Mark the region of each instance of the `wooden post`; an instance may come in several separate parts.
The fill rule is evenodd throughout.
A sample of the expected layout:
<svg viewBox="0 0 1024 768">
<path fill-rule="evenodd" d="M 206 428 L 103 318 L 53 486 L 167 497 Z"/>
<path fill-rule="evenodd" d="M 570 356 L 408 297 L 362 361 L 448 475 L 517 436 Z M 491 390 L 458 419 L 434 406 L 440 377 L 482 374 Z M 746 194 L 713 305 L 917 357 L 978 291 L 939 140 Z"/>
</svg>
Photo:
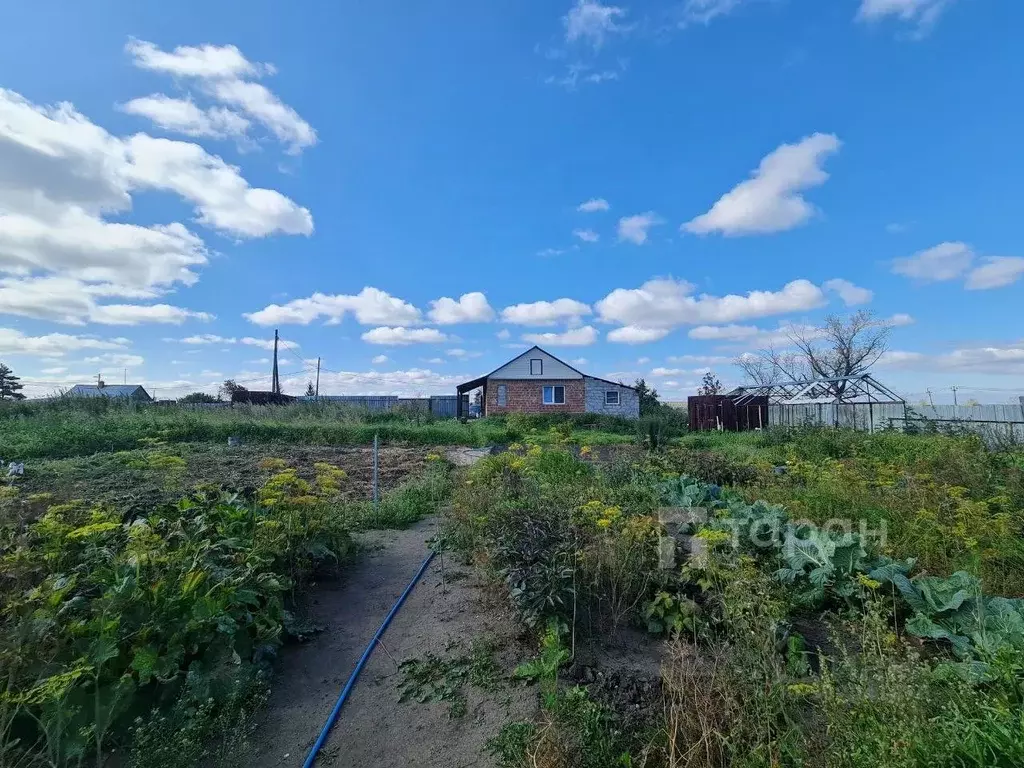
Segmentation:
<svg viewBox="0 0 1024 768">
<path fill-rule="evenodd" d="M 280 393 L 279 373 L 278 362 L 278 347 L 279 337 L 278 330 L 275 328 L 272 375 L 272 391 L 275 395 Z"/>
</svg>

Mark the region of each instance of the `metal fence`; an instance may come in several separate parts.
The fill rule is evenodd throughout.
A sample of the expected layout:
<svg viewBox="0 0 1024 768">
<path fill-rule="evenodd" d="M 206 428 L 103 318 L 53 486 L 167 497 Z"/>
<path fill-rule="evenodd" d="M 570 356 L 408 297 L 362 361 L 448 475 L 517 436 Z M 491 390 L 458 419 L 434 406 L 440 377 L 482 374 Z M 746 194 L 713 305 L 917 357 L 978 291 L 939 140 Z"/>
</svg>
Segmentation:
<svg viewBox="0 0 1024 768">
<path fill-rule="evenodd" d="M 1007 404 L 985 405 L 957 405 L 915 406 L 899 404 L 847 404 L 814 403 L 773 405 L 769 409 L 769 425 L 778 427 L 821 426 L 832 426 L 872 431 L 888 428 L 905 429 L 909 427 L 952 427 L 974 431 L 988 438 L 1009 438 L 1024 440 L 1024 406 Z"/>
</svg>

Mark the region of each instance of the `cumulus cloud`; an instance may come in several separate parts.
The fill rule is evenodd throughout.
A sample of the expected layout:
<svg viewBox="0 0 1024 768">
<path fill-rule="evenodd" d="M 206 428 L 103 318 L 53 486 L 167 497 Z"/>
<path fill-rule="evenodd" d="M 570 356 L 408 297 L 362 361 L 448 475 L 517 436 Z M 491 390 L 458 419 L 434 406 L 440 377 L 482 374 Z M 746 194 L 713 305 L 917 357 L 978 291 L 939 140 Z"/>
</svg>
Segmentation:
<svg viewBox="0 0 1024 768">
<path fill-rule="evenodd" d="M 825 290 L 835 292 L 847 306 L 853 306 L 870 302 L 874 295 L 871 290 L 857 286 L 851 282 L 844 279 L 837 278 L 826 281 L 822 286 Z"/>
<path fill-rule="evenodd" d="M 511 334 L 508 329 L 501 329 L 495 334 L 498 339 L 502 340 L 506 340 L 510 338 Z"/>
<path fill-rule="evenodd" d="M 656 328 L 628 325 L 610 331 L 607 336 L 608 340 L 615 343 L 638 344 L 656 341 L 666 336 L 671 332 L 672 328 Z"/>
<path fill-rule="evenodd" d="M 913 324 L 915 320 L 912 316 L 906 313 L 896 313 L 888 318 L 886 321 L 891 327 L 900 327 Z"/>
<path fill-rule="evenodd" d="M 440 343 L 449 339 L 445 334 L 434 328 L 419 328 L 393 327 L 381 326 L 373 329 L 362 334 L 361 339 L 368 343 L 381 345 L 402 346 L 418 343 Z"/>
<path fill-rule="evenodd" d="M 933 354 L 896 350 L 889 351 L 880 359 L 879 364 L 885 367 L 919 371 L 932 373 L 936 371 L 962 371 L 966 373 L 1017 376 L 1024 375 L 1024 340 L 1018 342 L 1001 345 L 981 345 L 974 347 L 962 347 L 946 353 Z"/>
<path fill-rule="evenodd" d="M 740 5 L 745 0 L 686 0 L 683 6 L 683 24 L 696 23 L 708 24 L 717 17 L 728 14 Z"/>
<path fill-rule="evenodd" d="M 602 5 L 599 0 L 577 0 L 576 4 L 563 19 L 566 31 L 567 42 L 585 41 L 600 49 L 609 35 L 622 32 L 626 28 L 618 22 L 627 14 L 625 9 L 615 6 Z"/>
<path fill-rule="evenodd" d="M 90 285 L 74 279 L 62 277 L 30 277 L 26 278 L 0 278 L 0 313 L 74 325 L 93 323 L 109 325 L 135 325 L 143 323 L 163 323 L 180 324 L 188 319 L 211 320 L 214 315 L 165 304 L 148 305 L 128 304 L 98 304 L 96 298 L 133 294 L 119 287 L 102 284 Z"/>
<path fill-rule="evenodd" d="M 822 329 L 814 325 L 784 323 L 773 329 L 763 329 L 759 327 L 734 324 L 719 326 L 698 326 L 688 332 L 689 337 L 698 340 L 713 341 L 733 344 L 752 349 L 791 345 L 793 336 L 808 339 L 822 335 Z"/>
<path fill-rule="evenodd" d="M 908 257 L 896 259 L 892 265 L 892 272 L 923 282 L 932 282 L 952 280 L 961 276 L 969 269 L 975 258 L 974 250 L 964 242 L 945 242 L 938 245 L 918 252 Z"/>
<path fill-rule="evenodd" d="M 225 344 L 235 344 L 238 340 L 233 337 L 225 337 L 214 334 L 199 334 L 179 339 L 180 343 L 192 345 Z"/>
<path fill-rule="evenodd" d="M 892 17 L 907 22 L 917 24 L 917 36 L 923 36 L 932 28 L 942 13 L 956 0 L 862 0 L 857 16 L 858 21 L 869 22 L 877 22 L 883 19 Z"/>
<path fill-rule="evenodd" d="M 147 118 L 157 126 L 165 130 L 195 137 L 225 138 L 230 137 L 243 138 L 249 130 L 250 122 L 239 114 L 223 107 L 215 107 L 204 109 L 198 106 L 189 98 L 176 98 L 161 94 L 154 94 L 134 99 L 121 106 L 122 112 Z"/>
<path fill-rule="evenodd" d="M 479 357 L 483 354 L 477 351 L 471 351 L 460 348 L 454 348 L 446 351 L 447 355 L 461 360 Z"/>
<path fill-rule="evenodd" d="M 652 227 L 664 223 L 653 211 L 626 217 L 620 218 L 618 224 L 618 236 L 620 241 L 627 241 L 640 246 L 647 241 L 649 231 Z"/>
<path fill-rule="evenodd" d="M 598 233 L 591 229 L 575 229 L 572 234 L 581 241 L 589 243 L 594 243 L 599 241 L 600 237 Z"/>
<path fill-rule="evenodd" d="M 701 324 L 725 324 L 741 320 L 815 309 L 826 303 L 822 289 L 807 280 L 799 279 L 788 283 L 779 291 L 752 291 L 744 295 L 711 296 L 707 294 L 693 295 L 694 286 L 689 283 L 668 278 L 649 280 L 637 289 L 616 289 L 595 305 L 602 321 L 640 329 L 669 329 L 682 325 Z"/>
<path fill-rule="evenodd" d="M 841 143 L 835 135 L 816 133 L 795 144 L 783 144 L 764 158 L 748 180 L 742 182 L 720 198 L 709 211 L 693 219 L 681 227 L 685 231 L 700 235 L 719 233 L 728 236 L 737 236 L 772 233 L 794 228 L 808 221 L 815 213 L 815 207 L 800 194 L 805 190 L 822 185 L 829 177 L 822 167 L 827 158 L 839 150 Z"/>
<path fill-rule="evenodd" d="M 495 313 L 482 292 L 473 292 L 464 294 L 457 300 L 447 297 L 443 297 L 431 302 L 431 308 L 428 313 L 428 319 L 440 325 L 449 325 L 463 323 L 473 323 L 488 322 L 494 319 Z M 413 322 L 411 321 L 392 321 L 396 322 Z"/>
<path fill-rule="evenodd" d="M 578 301 L 566 298 L 561 298 L 554 301 L 542 301 L 519 304 L 507 307 L 502 312 L 501 319 L 505 322 L 519 325 L 536 326 L 548 326 L 564 321 L 572 323 L 579 322 L 583 316 L 591 314 L 591 309 L 589 305 Z"/>
<path fill-rule="evenodd" d="M 21 356 L 47 358 L 59 358 L 71 353 L 80 352 L 84 350 L 122 350 L 130 344 L 129 339 L 123 338 L 103 339 L 91 336 L 84 336 L 55 333 L 37 336 L 29 336 L 18 330 L 0 327 L 0 356 Z"/>
<path fill-rule="evenodd" d="M 199 224 L 239 237 L 256 237 L 279 233 L 308 234 L 313 230 L 310 212 L 274 190 L 252 188 L 237 169 L 192 143 L 154 138 L 143 133 L 124 138 L 114 136 L 66 103 L 51 107 L 38 106 L 13 91 L 0 89 L 0 270 L 24 282 L 18 288 L 38 291 L 44 283 L 23 281 L 61 280 L 44 284 L 55 291 L 54 300 L 29 306 L 27 297 L 5 296 L 10 312 L 62 322 L 119 321 L 129 315 L 141 321 L 177 322 L 180 318 L 202 316 L 189 310 L 172 311 L 163 304 L 147 311 L 114 307 L 103 314 L 96 299 L 114 297 L 151 299 L 179 284 L 189 286 L 199 278 L 195 269 L 208 263 L 208 252 L 201 238 L 179 222 L 146 226 L 113 221 L 109 217 L 130 211 L 134 193 L 149 190 L 171 192 L 193 205 Z"/>
<path fill-rule="evenodd" d="M 246 117 L 261 124 L 292 153 L 296 154 L 317 142 L 317 132 L 292 108 L 284 103 L 264 85 L 255 81 L 261 76 L 274 74 L 273 65 L 249 62 L 236 46 L 180 46 L 171 51 L 164 51 L 148 41 L 132 40 L 125 46 L 137 67 L 196 81 L 201 91 L 210 99 L 239 111 L 222 110 L 220 120 L 228 119 L 236 130 L 230 135 L 238 135 L 240 121 L 248 122 Z M 148 109 L 166 117 L 168 105 L 147 103 Z M 168 98 L 157 95 L 149 98 L 158 100 Z M 163 124 L 163 128 L 174 129 L 173 125 Z M 180 104 L 171 108 L 181 110 Z M 233 117 L 225 118 L 225 113 Z"/>
<path fill-rule="evenodd" d="M 266 326 L 285 324 L 297 324 L 306 325 L 323 317 L 330 324 L 339 323 L 350 312 L 359 323 L 364 325 L 387 324 L 401 325 L 416 323 L 421 319 L 421 311 L 411 304 L 374 287 L 364 287 L 357 295 L 332 295 L 318 292 L 307 298 L 297 299 L 282 305 L 272 304 L 259 311 L 244 314 L 245 318 L 256 324 Z"/>
<path fill-rule="evenodd" d="M 383 364 L 389 362 L 390 358 L 385 355 L 381 354 L 380 355 L 374 356 L 371 361 L 372 364 L 377 365 Z"/>
<path fill-rule="evenodd" d="M 114 366 L 121 368 L 131 368 L 141 366 L 145 361 L 142 356 L 132 354 L 114 353 L 103 354 L 84 358 L 81 362 L 89 364 L 104 364 Z"/>
<path fill-rule="evenodd" d="M 604 198 L 594 198 L 581 203 L 577 208 L 578 213 L 579 212 L 587 213 L 609 211 L 610 207 L 609 203 Z"/>
<path fill-rule="evenodd" d="M 570 329 L 562 333 L 549 332 L 545 333 L 523 334 L 522 339 L 527 342 L 541 346 L 587 346 L 596 342 L 598 337 L 597 330 L 590 326 L 585 326 L 578 328 Z"/>
<path fill-rule="evenodd" d="M 968 290 L 982 290 L 1003 287 L 1013 284 L 1024 275 L 1024 257 L 986 257 L 983 264 L 973 269 L 967 276 L 965 286 Z"/>
<path fill-rule="evenodd" d="M 1013 284 L 1024 275 L 1024 257 L 1000 257 L 992 256 L 980 258 L 971 246 L 958 241 L 943 243 L 916 253 L 911 256 L 894 260 L 892 264 L 892 271 L 920 282 L 939 282 L 964 278 L 964 286 L 969 290 L 984 290 L 998 288 Z"/>
</svg>

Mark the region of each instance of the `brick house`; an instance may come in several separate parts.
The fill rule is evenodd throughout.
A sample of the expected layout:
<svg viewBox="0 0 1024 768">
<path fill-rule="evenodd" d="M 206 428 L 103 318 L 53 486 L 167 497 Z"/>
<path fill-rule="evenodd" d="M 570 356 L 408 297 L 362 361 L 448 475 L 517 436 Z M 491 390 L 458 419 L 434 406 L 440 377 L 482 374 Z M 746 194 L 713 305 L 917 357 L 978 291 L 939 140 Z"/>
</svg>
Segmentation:
<svg viewBox="0 0 1024 768">
<path fill-rule="evenodd" d="M 634 387 L 587 375 L 536 346 L 535 346 L 487 375 L 458 385 L 458 416 L 463 417 L 463 395 L 482 387 L 482 415 L 488 416 L 506 413 L 599 413 L 635 419 L 639 417 L 639 396 Z"/>
</svg>

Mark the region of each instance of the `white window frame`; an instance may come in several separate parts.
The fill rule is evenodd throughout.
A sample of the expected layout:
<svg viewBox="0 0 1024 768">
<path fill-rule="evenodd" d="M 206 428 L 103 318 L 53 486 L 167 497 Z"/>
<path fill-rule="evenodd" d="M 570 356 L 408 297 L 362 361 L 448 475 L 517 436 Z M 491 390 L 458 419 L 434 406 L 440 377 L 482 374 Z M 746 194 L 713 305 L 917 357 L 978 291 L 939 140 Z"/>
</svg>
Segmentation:
<svg viewBox="0 0 1024 768">
<path fill-rule="evenodd" d="M 565 405 L 565 389 L 564 385 L 550 385 L 542 387 L 542 405 Z M 562 400 L 558 401 L 556 394 L 557 390 L 561 390 Z M 548 394 L 550 390 L 551 396 L 551 400 L 548 400 Z"/>
<path fill-rule="evenodd" d="M 507 385 L 503 384 L 498 384 L 496 392 L 496 405 L 499 407 L 507 407 Z"/>
<path fill-rule="evenodd" d="M 619 390 L 605 390 L 605 405 L 610 405 L 619 406 L 621 403 L 621 398 Z M 609 398 L 614 396 L 613 400 Z"/>
<path fill-rule="evenodd" d="M 529 360 L 530 368 L 530 376 L 543 376 L 543 362 L 544 362 L 542 358 L 532 358 Z M 534 363 L 537 363 L 539 369 L 535 373 L 534 367 Z"/>
</svg>

